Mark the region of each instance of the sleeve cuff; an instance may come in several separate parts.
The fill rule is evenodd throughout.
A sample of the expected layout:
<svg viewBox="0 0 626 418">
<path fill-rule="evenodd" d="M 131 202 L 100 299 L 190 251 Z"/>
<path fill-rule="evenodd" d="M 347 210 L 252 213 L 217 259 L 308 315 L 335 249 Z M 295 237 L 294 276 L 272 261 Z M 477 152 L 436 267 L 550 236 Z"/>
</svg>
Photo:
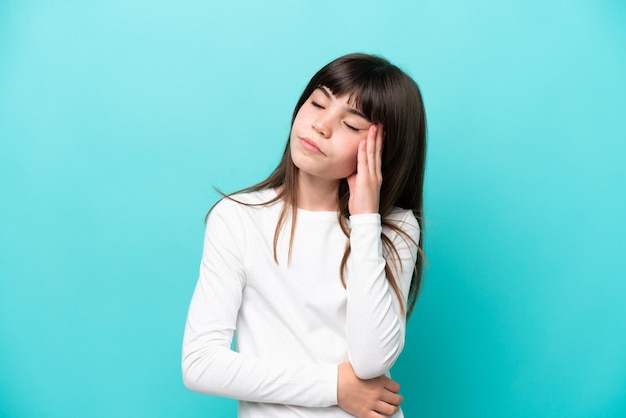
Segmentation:
<svg viewBox="0 0 626 418">
<path fill-rule="evenodd" d="M 381 222 L 381 218 L 380 214 L 376 213 L 369 214 L 362 214 L 352 215 L 349 217 L 351 226 L 359 225 L 363 225 L 380 224 Z"/>
</svg>

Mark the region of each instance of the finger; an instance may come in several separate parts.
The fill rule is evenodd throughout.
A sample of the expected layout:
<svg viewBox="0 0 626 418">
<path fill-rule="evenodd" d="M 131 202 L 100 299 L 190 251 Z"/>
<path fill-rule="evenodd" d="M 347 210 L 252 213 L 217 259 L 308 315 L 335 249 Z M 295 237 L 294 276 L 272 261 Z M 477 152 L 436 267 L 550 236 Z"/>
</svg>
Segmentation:
<svg viewBox="0 0 626 418">
<path fill-rule="evenodd" d="M 399 408 L 395 405 L 392 405 L 387 403 L 383 401 L 379 401 L 374 408 L 375 411 L 384 416 L 391 416 L 397 412 Z"/>
<path fill-rule="evenodd" d="M 382 154 L 384 142 L 384 128 L 382 124 L 379 124 L 378 126 L 376 138 L 375 157 L 375 169 L 376 175 L 378 180 L 381 180 L 382 174 Z"/>
<path fill-rule="evenodd" d="M 367 140 L 363 139 L 359 144 L 357 156 L 357 174 L 363 174 L 367 171 L 368 167 L 368 158 L 366 148 L 366 144 Z"/>
<path fill-rule="evenodd" d="M 386 391 L 380 396 L 380 400 L 383 401 L 388 404 L 393 405 L 399 405 L 402 403 L 403 399 L 402 395 L 392 392 Z"/>
<path fill-rule="evenodd" d="M 400 390 L 400 386 L 399 383 L 385 376 L 382 376 L 386 379 L 385 380 L 383 384 L 383 387 L 389 391 L 396 393 Z"/>
<path fill-rule="evenodd" d="M 372 125 L 368 131 L 367 142 L 368 171 L 368 174 L 374 179 L 376 175 L 376 141 L 378 133 L 378 125 Z"/>
</svg>

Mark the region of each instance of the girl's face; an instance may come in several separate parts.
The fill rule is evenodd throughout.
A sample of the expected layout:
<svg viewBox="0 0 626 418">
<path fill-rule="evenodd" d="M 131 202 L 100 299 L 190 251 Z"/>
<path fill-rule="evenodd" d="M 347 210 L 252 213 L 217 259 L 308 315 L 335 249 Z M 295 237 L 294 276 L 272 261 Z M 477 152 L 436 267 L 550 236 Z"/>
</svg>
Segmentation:
<svg viewBox="0 0 626 418">
<path fill-rule="evenodd" d="M 293 162 L 301 171 L 313 176 L 329 180 L 338 180 L 347 177 L 356 171 L 358 145 L 360 141 L 366 139 L 369 127 L 373 124 L 365 115 L 348 102 L 348 96 L 335 97 L 328 89 L 323 86 L 316 89 L 298 111 L 292 126 L 290 140 L 290 149 Z"/>
</svg>

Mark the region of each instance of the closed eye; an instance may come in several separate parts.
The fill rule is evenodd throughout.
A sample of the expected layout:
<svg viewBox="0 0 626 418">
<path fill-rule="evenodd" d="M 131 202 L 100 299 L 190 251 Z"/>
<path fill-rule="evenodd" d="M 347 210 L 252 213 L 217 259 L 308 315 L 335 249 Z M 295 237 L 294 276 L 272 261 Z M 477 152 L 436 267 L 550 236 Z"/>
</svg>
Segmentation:
<svg viewBox="0 0 626 418">
<path fill-rule="evenodd" d="M 349 124 L 344 122 L 344 123 L 346 126 L 347 127 L 352 130 L 355 131 L 359 131 L 359 129 Z"/>
<path fill-rule="evenodd" d="M 322 109 L 324 109 L 324 107 L 318 103 L 314 101 L 311 101 L 311 104 L 315 107 Z"/>
</svg>

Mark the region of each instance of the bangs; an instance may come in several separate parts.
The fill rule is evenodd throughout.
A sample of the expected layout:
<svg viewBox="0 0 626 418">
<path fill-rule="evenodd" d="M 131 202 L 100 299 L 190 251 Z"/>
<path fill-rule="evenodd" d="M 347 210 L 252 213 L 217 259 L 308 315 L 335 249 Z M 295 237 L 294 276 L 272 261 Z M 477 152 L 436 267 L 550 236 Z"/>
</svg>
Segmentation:
<svg viewBox="0 0 626 418">
<path fill-rule="evenodd" d="M 318 87 L 325 86 L 336 97 L 340 97 L 347 96 L 348 103 L 366 115 L 371 122 L 376 123 L 384 119 L 384 110 L 383 93 L 384 89 L 383 84 L 380 79 L 376 79 L 369 74 L 363 77 L 357 78 L 348 76 L 331 78 L 324 80 L 320 80 Z"/>
</svg>

